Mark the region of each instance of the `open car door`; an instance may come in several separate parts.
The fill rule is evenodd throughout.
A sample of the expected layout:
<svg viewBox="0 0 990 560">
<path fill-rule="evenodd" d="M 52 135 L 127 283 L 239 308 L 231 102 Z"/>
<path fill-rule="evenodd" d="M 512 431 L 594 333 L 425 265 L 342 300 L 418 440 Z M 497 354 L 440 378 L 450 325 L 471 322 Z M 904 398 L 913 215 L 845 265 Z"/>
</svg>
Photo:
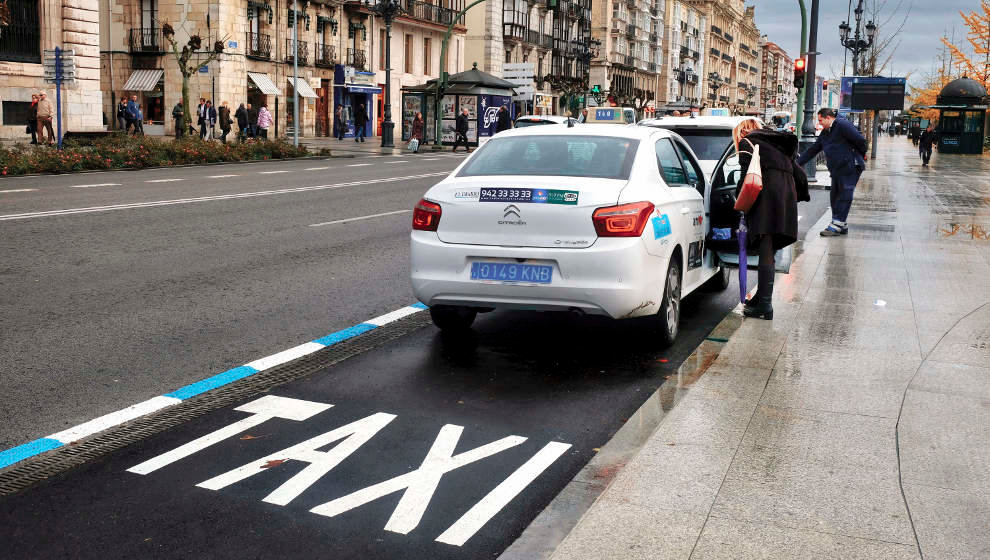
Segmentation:
<svg viewBox="0 0 990 560">
<path fill-rule="evenodd" d="M 717 254 L 722 263 L 731 267 L 739 267 L 738 231 L 741 213 L 733 209 L 736 199 L 737 186 L 741 178 L 741 169 L 735 147 L 730 145 L 729 149 L 725 152 L 713 171 L 709 202 L 710 224 L 706 239 L 708 247 Z M 792 246 L 777 251 L 775 258 L 775 271 L 787 274 L 793 257 Z M 747 251 L 747 268 L 755 269 L 759 266 L 753 238 L 749 238 L 751 251 Z"/>
</svg>

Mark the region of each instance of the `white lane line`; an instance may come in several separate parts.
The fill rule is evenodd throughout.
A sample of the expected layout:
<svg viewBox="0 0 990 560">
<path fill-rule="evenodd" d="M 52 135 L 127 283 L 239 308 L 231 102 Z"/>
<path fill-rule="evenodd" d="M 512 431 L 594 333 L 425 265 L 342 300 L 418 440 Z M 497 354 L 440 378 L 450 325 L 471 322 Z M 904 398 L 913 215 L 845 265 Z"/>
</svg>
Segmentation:
<svg viewBox="0 0 990 560">
<path fill-rule="evenodd" d="M 0 190 L 0 194 L 5 193 L 9 193 L 28 192 L 37 191 L 37 189 L 27 188 L 25 189 L 16 189 L 4 190 Z"/>
<path fill-rule="evenodd" d="M 324 170 L 329 169 L 329 167 L 327 166 L 325 167 L 315 167 L 309 168 L 303 169 L 307 171 Z"/>
<path fill-rule="evenodd" d="M 147 180 L 143 182 L 150 183 L 158 183 L 171 182 L 184 181 L 184 179 L 178 178 L 169 178 L 171 179 L 167 179 Z"/>
<path fill-rule="evenodd" d="M 109 211 L 113 210 L 143 208 L 246 198 L 333 189 L 380 183 L 401 182 L 440 176 L 447 176 L 449 171 L 437 172 L 406 176 L 372 179 L 342 183 L 302 187 L 224 195 L 133 203 L 104 206 L 73 208 L 68 209 L 0 215 L 0 221 L 6 221 L 44 217 Z"/>
<path fill-rule="evenodd" d="M 207 176 L 207 178 L 212 178 L 216 179 L 223 178 L 237 177 L 240 175 L 234 174 L 228 174 L 224 175 L 219 175 Z"/>
<path fill-rule="evenodd" d="M 260 174 L 274 174 L 289 173 L 292 171 L 288 170 L 277 170 L 273 171 L 262 171 L 258 173 Z"/>
<path fill-rule="evenodd" d="M 66 445 L 88 436 L 105 430 L 109 428 L 181 402 L 181 400 L 176 398 L 163 396 L 156 397 L 89 421 L 64 431 L 47 436 L 48 438 L 58 440 Z"/>
<path fill-rule="evenodd" d="M 384 162 L 388 164 L 405 163 L 409 161 L 407 160 L 392 160 L 394 161 Z"/>
<path fill-rule="evenodd" d="M 354 164 L 348 165 L 348 167 L 352 167 L 369 166 L 373 164 L 368 163 L 361 163 L 359 164 Z"/>
<path fill-rule="evenodd" d="M 308 227 L 316 227 L 328 225 L 339 224 L 368 219 L 398 214 L 411 212 L 411 210 L 400 210 L 377 214 L 345 219 L 313 224 Z"/>
<path fill-rule="evenodd" d="M 87 188 L 96 187 L 115 186 L 119 186 L 119 183 L 100 183 L 96 184 L 71 185 L 70 184 L 69 188 Z"/>
<path fill-rule="evenodd" d="M 432 157 L 434 158 L 422 158 L 422 161 L 435 161 L 440 158 Z"/>
</svg>

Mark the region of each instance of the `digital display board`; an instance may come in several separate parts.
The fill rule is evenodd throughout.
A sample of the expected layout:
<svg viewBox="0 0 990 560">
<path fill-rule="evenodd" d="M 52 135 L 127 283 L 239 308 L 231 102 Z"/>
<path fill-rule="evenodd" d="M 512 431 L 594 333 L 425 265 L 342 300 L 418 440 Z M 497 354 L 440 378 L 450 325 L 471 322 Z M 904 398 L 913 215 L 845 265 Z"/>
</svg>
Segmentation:
<svg viewBox="0 0 990 560">
<path fill-rule="evenodd" d="M 904 110 L 904 105 L 906 78 L 876 78 L 854 77 L 851 86 L 850 105 L 852 110 Z"/>
</svg>

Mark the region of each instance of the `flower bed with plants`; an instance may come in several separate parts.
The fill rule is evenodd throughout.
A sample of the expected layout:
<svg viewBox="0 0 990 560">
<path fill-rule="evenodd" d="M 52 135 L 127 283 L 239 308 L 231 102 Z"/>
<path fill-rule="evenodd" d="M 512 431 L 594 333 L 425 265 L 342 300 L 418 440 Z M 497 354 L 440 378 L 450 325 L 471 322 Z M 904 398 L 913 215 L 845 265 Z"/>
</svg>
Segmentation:
<svg viewBox="0 0 990 560">
<path fill-rule="evenodd" d="M 10 176 L 39 173 L 66 173 L 90 170 L 127 169 L 223 162 L 251 161 L 303 157 L 311 154 L 302 146 L 296 147 L 283 140 L 262 140 L 238 143 L 205 142 L 197 138 L 190 138 L 174 141 L 146 137 L 114 136 L 82 144 L 66 141 L 61 151 L 46 147 L 32 147 L 21 145 L 10 147 L 0 147 L 0 176 Z"/>
</svg>

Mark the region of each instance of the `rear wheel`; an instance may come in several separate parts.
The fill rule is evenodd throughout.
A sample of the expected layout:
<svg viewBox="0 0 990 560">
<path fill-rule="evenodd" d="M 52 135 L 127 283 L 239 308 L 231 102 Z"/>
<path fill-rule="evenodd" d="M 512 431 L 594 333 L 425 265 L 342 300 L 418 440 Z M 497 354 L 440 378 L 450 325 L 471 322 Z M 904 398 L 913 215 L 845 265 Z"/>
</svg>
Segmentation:
<svg viewBox="0 0 990 560">
<path fill-rule="evenodd" d="M 667 271 L 663 297 L 658 315 L 658 323 L 661 341 L 664 346 L 672 345 L 678 333 L 679 327 L 679 319 L 681 307 L 681 276 L 679 263 L 672 257 Z"/>
<path fill-rule="evenodd" d="M 434 325 L 444 331 L 462 331 L 470 328 L 477 315 L 477 311 L 471 308 L 460 306 L 432 306 L 429 311 Z"/>
<path fill-rule="evenodd" d="M 715 260 L 718 267 L 717 273 L 704 284 L 704 288 L 709 291 L 723 291 L 728 288 L 731 278 L 731 271 L 716 255 Z"/>
</svg>

